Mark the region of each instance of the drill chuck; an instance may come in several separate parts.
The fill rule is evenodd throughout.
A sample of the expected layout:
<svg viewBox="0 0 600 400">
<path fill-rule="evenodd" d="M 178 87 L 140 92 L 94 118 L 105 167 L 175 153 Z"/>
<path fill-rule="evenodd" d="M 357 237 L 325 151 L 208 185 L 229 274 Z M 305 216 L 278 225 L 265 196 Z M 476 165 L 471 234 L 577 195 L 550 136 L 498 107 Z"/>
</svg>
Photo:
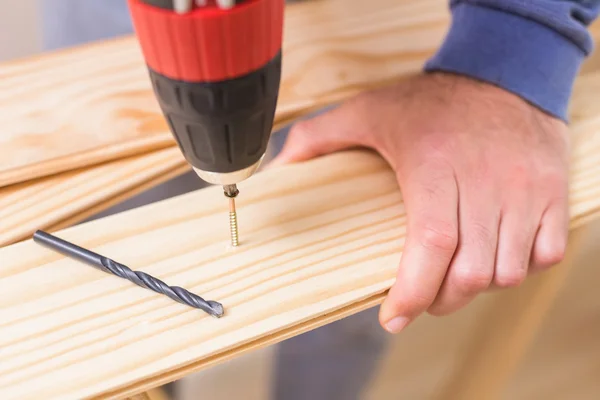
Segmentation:
<svg viewBox="0 0 600 400">
<path fill-rule="evenodd" d="M 281 76 L 281 51 L 283 20 L 283 0 L 237 0 L 232 8 L 220 9 L 216 3 L 207 1 L 205 6 L 193 8 L 187 13 L 176 12 L 173 0 L 128 0 L 134 25 L 148 68 L 154 92 L 168 124 L 185 158 L 202 178 L 210 183 L 224 185 L 236 184 L 250 176 L 258 167 L 266 151 L 273 124 Z"/>
</svg>

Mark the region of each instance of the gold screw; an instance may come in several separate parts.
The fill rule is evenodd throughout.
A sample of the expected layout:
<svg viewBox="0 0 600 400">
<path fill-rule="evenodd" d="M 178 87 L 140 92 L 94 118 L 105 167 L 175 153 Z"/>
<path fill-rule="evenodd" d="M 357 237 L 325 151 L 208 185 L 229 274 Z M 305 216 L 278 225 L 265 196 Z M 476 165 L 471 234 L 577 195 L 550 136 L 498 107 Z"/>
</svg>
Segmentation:
<svg viewBox="0 0 600 400">
<path fill-rule="evenodd" d="M 236 248 L 239 244 L 239 237 L 237 217 L 236 207 L 235 203 L 235 199 L 239 193 L 236 184 L 232 185 L 224 185 L 224 192 L 225 196 L 229 199 L 229 222 L 231 241 L 231 245 Z"/>
<path fill-rule="evenodd" d="M 238 229 L 237 214 L 235 204 L 235 198 L 229 198 L 229 220 L 231 240 L 231 245 L 236 248 L 239 244 L 239 234 Z"/>
</svg>

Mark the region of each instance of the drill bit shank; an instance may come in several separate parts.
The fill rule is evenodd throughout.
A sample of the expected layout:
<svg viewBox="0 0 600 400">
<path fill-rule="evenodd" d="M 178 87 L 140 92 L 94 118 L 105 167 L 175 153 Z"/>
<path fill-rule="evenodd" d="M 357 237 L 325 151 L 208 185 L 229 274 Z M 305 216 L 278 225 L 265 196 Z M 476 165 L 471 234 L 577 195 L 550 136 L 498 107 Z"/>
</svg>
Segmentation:
<svg viewBox="0 0 600 400">
<path fill-rule="evenodd" d="M 88 264 L 103 271 L 128 280 L 139 286 L 167 296 L 175 301 L 191 307 L 200 309 L 217 318 L 223 316 L 224 311 L 222 305 L 215 301 L 206 301 L 201 297 L 190 292 L 180 287 L 174 286 L 169 286 L 163 281 L 143 272 L 133 271 L 128 267 L 110 259 L 66 241 L 42 231 L 36 231 L 33 237 L 34 241 L 50 248 L 63 254 Z"/>
</svg>

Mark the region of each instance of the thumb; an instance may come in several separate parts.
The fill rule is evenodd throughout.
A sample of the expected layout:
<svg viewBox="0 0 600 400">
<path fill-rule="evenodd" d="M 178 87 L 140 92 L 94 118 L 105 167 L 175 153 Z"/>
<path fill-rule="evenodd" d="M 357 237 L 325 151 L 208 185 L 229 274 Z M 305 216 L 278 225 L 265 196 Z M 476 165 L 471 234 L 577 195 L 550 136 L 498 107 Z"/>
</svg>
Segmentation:
<svg viewBox="0 0 600 400">
<path fill-rule="evenodd" d="M 274 158 L 268 167 L 303 161 L 323 155 L 353 147 L 363 146 L 367 144 L 361 126 L 360 122 L 347 111 L 345 105 L 316 117 L 296 123 L 290 130 L 286 143 L 278 156 Z"/>
</svg>

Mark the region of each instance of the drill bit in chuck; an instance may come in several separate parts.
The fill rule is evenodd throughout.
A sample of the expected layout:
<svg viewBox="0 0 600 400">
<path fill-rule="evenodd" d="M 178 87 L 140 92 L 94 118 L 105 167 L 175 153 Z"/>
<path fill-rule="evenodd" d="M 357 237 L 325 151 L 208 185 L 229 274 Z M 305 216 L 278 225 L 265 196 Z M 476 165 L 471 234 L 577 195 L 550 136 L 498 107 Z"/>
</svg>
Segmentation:
<svg viewBox="0 0 600 400">
<path fill-rule="evenodd" d="M 225 196 L 229 198 L 229 225 L 230 229 L 231 245 L 236 248 L 239 244 L 239 234 L 235 201 L 235 199 L 239 193 L 236 184 L 232 185 L 226 185 L 223 187 Z"/>
<path fill-rule="evenodd" d="M 215 301 L 206 301 L 201 297 L 177 286 L 169 286 L 162 281 L 143 272 L 133 271 L 128 267 L 115 261 L 73 244 L 47 233 L 42 231 L 36 231 L 33 237 L 34 241 L 70 257 L 86 263 L 103 271 L 128 280 L 139 286 L 167 296 L 175 301 L 188 306 L 202 310 L 215 317 L 219 318 L 224 315 L 223 305 Z"/>
</svg>

